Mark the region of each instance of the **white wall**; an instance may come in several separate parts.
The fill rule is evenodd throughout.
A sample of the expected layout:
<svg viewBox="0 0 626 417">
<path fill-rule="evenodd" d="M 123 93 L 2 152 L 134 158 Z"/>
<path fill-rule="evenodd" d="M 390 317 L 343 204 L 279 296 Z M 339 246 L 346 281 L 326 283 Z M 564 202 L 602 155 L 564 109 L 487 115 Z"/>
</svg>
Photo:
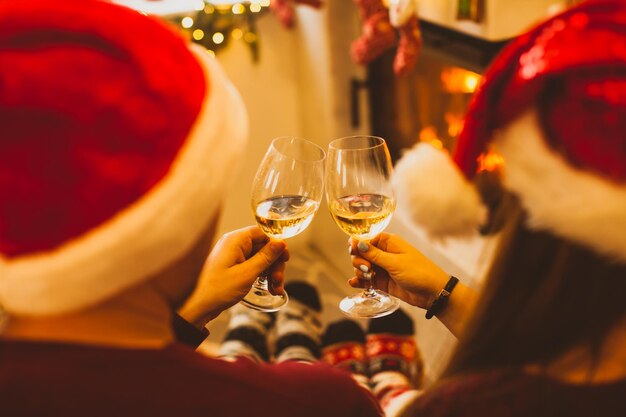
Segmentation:
<svg viewBox="0 0 626 417">
<path fill-rule="evenodd" d="M 496 41 L 506 40 L 529 28 L 549 15 L 560 10 L 568 4 L 572 4 L 574 0 L 525 0 L 521 2 L 517 0 L 485 0 L 485 15 L 482 21 L 478 23 L 465 20 L 461 21 L 456 18 L 459 3 L 455 0 L 419 0 L 418 5 L 419 14 L 422 18 L 480 38 Z"/>
<path fill-rule="evenodd" d="M 220 225 L 220 233 L 253 224 L 254 220 L 250 203 L 250 189 L 257 167 L 273 137 L 287 135 L 302 136 L 299 95 L 299 79 L 296 60 L 293 58 L 297 47 L 294 33 L 284 30 L 272 15 L 266 14 L 258 20 L 258 30 L 260 38 L 260 61 L 253 62 L 249 47 L 242 41 L 231 41 L 227 48 L 218 51 L 218 59 L 240 92 L 246 105 L 249 114 L 250 132 L 248 146 L 240 167 L 235 184 L 226 199 Z"/>
</svg>

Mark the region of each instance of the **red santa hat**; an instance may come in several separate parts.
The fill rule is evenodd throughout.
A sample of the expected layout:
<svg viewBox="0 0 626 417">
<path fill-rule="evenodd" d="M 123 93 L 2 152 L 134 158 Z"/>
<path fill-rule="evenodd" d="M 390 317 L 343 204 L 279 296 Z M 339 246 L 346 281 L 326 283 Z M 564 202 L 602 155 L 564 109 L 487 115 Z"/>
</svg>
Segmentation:
<svg viewBox="0 0 626 417">
<path fill-rule="evenodd" d="M 530 227 L 545 230 L 591 248 L 601 253 L 626 262 L 626 2 L 613 0 L 598 0 L 586 2 L 546 21 L 515 40 L 492 63 L 471 103 L 456 148 L 451 157 L 421 142 L 404 155 L 397 165 L 394 181 L 398 190 L 398 210 L 435 236 L 465 235 L 474 233 L 485 220 L 487 210 L 471 182 L 477 174 L 479 157 L 491 149 L 503 157 L 502 183 L 504 187 L 519 197 L 528 214 Z"/>
<path fill-rule="evenodd" d="M 62 313 L 90 306 L 148 277 L 185 253 L 214 218 L 247 136 L 247 118 L 242 101 L 216 61 L 200 48 L 189 45 L 182 37 L 160 21 L 124 7 L 97 0 L 5 0 L 0 3 L 0 303 L 10 314 L 43 315 Z"/>
</svg>

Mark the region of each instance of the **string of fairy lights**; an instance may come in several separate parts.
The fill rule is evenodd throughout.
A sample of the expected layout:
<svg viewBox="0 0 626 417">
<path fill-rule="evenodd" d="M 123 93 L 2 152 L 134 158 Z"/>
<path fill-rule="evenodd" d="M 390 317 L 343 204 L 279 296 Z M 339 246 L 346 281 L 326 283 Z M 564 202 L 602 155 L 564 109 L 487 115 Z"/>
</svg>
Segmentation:
<svg viewBox="0 0 626 417">
<path fill-rule="evenodd" d="M 204 46 L 210 54 L 214 54 L 219 49 L 226 46 L 232 40 L 245 42 L 250 48 L 254 60 L 258 60 L 258 37 L 256 27 L 256 18 L 267 11 L 271 0 L 197 0 L 198 4 L 196 8 L 197 12 L 194 16 L 187 16 L 179 20 L 178 24 L 189 36 L 191 40 Z"/>
</svg>

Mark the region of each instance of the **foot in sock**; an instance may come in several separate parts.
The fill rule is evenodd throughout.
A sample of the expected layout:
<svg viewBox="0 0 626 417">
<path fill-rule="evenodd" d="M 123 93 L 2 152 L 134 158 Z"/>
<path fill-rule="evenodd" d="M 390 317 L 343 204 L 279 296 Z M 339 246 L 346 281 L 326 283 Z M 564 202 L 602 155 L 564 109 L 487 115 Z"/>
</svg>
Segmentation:
<svg viewBox="0 0 626 417">
<path fill-rule="evenodd" d="M 275 328 L 276 332 L 274 354 L 276 363 L 291 361 L 312 362 L 320 359 L 320 348 L 322 327 L 320 318 L 321 312 L 321 304 L 319 295 L 316 288 L 305 282 L 289 282 L 284 288 L 290 297 L 289 303 L 278 311 Z"/>
<path fill-rule="evenodd" d="M 371 320 L 368 327 L 368 334 L 366 338 L 366 352 L 369 365 L 370 383 L 373 392 L 385 412 L 389 415 L 394 415 L 414 399 L 421 384 L 423 369 L 421 358 L 415 342 L 414 327 L 412 319 L 400 309 L 390 315 Z"/>
<path fill-rule="evenodd" d="M 246 357 L 256 362 L 269 362 L 269 355 L 267 337 L 268 331 L 273 327 L 275 320 L 275 314 L 257 311 L 241 305 L 237 304 L 230 309 L 231 318 L 228 325 L 228 329 L 220 347 L 219 356 L 224 359 L 231 360 L 241 357 Z"/>
<path fill-rule="evenodd" d="M 322 338 L 322 360 L 332 366 L 349 372 L 358 383 L 369 390 L 368 379 L 368 370 L 365 352 L 365 334 L 360 325 L 353 321 L 348 319 L 345 319 L 329 324 Z"/>
</svg>

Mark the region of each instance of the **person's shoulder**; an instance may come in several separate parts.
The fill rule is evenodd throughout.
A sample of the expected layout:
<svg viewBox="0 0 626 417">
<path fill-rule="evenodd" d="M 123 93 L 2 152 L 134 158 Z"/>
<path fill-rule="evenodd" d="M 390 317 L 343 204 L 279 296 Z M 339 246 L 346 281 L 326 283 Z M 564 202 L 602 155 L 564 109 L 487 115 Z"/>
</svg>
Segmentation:
<svg viewBox="0 0 626 417">
<path fill-rule="evenodd" d="M 521 374 L 503 371 L 489 371 L 458 376 L 444 379 L 428 389 L 412 404 L 410 415 L 414 416 L 445 417 L 470 417 L 479 416 L 483 417 L 496 416 L 505 417 L 514 415 L 519 409 L 517 399 L 527 391 L 528 380 Z"/>
<path fill-rule="evenodd" d="M 308 365 L 293 363 L 277 365 L 265 365 L 242 359 L 231 362 L 204 356 L 185 346 L 175 345 L 160 349 L 125 349 L 44 343 L 18 343 L 0 342 L 0 363 L 8 366 L 0 366 L 0 397 L 8 399 L 3 404 L 3 409 L 14 415 L 14 410 L 31 410 L 30 415 L 76 415 L 76 410 L 84 410 L 95 404 L 100 404 L 94 415 L 130 415 L 140 407 L 145 415 L 169 415 L 204 416 L 211 409 L 210 415 L 289 417 L 293 416 L 308 417 L 328 416 L 347 417 L 375 417 L 380 415 L 373 399 L 346 374 L 324 365 Z M 36 402 L 25 404 L 23 399 L 33 392 L 38 393 Z M 71 402 L 58 402 L 69 392 L 76 398 Z"/>
<path fill-rule="evenodd" d="M 604 385 L 571 385 L 552 379 L 544 375 L 531 375 L 520 371 L 495 370 L 468 374 L 444 379 L 428 389 L 411 405 L 409 415 L 413 417 L 427 416 L 432 417 L 484 417 L 557 416 L 566 415 L 572 417 L 593 415 L 602 416 L 623 416 L 626 411 L 626 403 L 622 400 L 626 394 L 626 380 Z"/>
<path fill-rule="evenodd" d="M 303 396 L 309 404 L 309 412 L 315 409 L 325 414 L 316 415 L 358 416 L 381 416 L 381 411 L 371 392 L 360 386 L 349 373 L 321 362 L 311 363 L 286 362 L 275 365 L 267 365 L 265 371 L 284 382 L 284 391 L 280 394 L 292 398 Z"/>
<path fill-rule="evenodd" d="M 296 374 L 307 379 L 314 380 L 319 379 L 339 383 L 344 383 L 347 381 L 353 381 L 349 373 L 343 370 L 331 366 L 322 362 L 309 363 L 294 361 L 288 361 L 278 364 L 270 364 L 264 365 L 272 372 L 278 374 L 287 376 Z"/>
<path fill-rule="evenodd" d="M 244 358 L 231 361 L 209 358 L 198 355 L 191 355 L 182 347 L 173 352 L 186 369 L 187 379 L 186 383 L 191 391 L 205 384 L 201 382 L 206 378 L 219 385 L 213 388 L 216 395 L 237 397 L 245 392 L 248 400 L 259 403 L 264 402 L 282 404 L 283 415 L 297 415 L 303 417 L 331 416 L 344 417 L 356 416 L 363 417 L 375 417 L 381 415 L 380 409 L 370 392 L 359 386 L 349 373 L 320 362 L 314 363 L 285 362 L 278 364 L 257 363 Z M 233 405 L 229 412 L 239 415 L 236 411 L 240 408 L 246 409 L 246 403 Z"/>
</svg>

